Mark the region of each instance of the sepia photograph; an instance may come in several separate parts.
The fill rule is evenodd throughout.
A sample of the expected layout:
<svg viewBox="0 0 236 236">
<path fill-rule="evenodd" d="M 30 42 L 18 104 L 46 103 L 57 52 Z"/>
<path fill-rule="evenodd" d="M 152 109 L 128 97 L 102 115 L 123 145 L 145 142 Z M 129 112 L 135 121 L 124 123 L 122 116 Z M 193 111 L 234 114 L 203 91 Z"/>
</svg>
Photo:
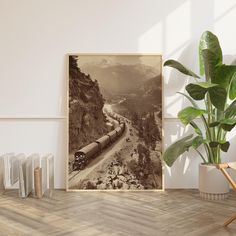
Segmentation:
<svg viewBox="0 0 236 236">
<path fill-rule="evenodd" d="M 68 107 L 68 143 L 67 190 L 163 190 L 163 178 L 161 157 L 162 153 L 162 60 L 160 55 L 122 54 L 113 54 L 109 55 L 101 54 L 74 54 L 69 56 L 69 90 Z"/>
</svg>

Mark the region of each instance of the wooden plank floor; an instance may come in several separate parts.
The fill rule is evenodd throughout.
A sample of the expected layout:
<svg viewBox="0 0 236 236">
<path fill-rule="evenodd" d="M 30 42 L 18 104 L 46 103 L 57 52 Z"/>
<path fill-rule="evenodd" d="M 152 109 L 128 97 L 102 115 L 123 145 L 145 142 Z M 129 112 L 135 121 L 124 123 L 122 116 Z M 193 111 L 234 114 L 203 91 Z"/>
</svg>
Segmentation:
<svg viewBox="0 0 236 236">
<path fill-rule="evenodd" d="M 236 222 L 231 224 L 228 228 L 222 227 L 222 223 L 232 214 L 236 213 L 236 194 L 232 193 L 227 201 L 207 201 L 201 200 L 196 190 L 171 190 L 164 192 L 68 192 L 56 190 L 52 199 L 44 198 L 41 200 L 31 198 L 23 199 L 18 198 L 17 193 L 11 190 L 0 196 L 0 236 L 11 235 L 48 235 L 109 236 L 137 236 L 186 235 L 204 235 L 208 236 L 213 235 L 236 235 Z"/>
</svg>

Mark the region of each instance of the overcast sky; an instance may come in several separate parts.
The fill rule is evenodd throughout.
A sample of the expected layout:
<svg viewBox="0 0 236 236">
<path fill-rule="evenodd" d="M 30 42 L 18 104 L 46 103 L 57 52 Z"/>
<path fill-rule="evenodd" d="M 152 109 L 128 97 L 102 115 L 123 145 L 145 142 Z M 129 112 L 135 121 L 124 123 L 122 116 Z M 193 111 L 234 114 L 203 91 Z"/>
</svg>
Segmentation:
<svg viewBox="0 0 236 236">
<path fill-rule="evenodd" d="M 126 64 L 124 65 L 135 64 L 140 63 L 145 65 L 154 67 L 159 68 L 161 68 L 162 64 L 161 63 L 161 56 L 159 55 L 78 55 L 78 65 L 81 69 L 86 64 L 91 63 L 100 64 L 100 63 L 109 65 L 118 64 Z"/>
</svg>

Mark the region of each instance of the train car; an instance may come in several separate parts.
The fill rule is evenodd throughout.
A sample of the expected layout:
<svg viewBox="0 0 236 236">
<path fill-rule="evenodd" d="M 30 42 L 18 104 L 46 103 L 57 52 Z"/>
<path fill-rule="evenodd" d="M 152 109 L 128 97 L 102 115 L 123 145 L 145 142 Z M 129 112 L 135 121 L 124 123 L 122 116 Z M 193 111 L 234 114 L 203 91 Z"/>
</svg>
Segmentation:
<svg viewBox="0 0 236 236">
<path fill-rule="evenodd" d="M 86 166 L 88 162 L 86 156 L 84 155 L 77 155 L 76 157 L 75 155 L 75 160 L 74 160 L 72 168 L 73 168 L 73 171 L 78 170 L 76 171 L 80 170 L 83 170 Z"/>
<path fill-rule="evenodd" d="M 119 137 L 123 132 L 122 128 L 120 127 L 119 127 L 114 130 L 117 132 L 117 136 Z"/>
<path fill-rule="evenodd" d="M 112 131 L 107 134 L 110 138 L 110 142 L 114 142 L 115 141 L 117 136 L 117 132 L 114 130 Z"/>
<path fill-rule="evenodd" d="M 75 153 L 74 157 L 75 157 L 73 165 L 73 169 L 76 170 L 80 170 L 84 169 L 91 159 L 95 157 L 95 155 L 102 151 L 104 149 L 111 143 L 112 143 L 118 139 L 123 133 L 125 129 L 125 124 L 124 119 L 123 119 L 115 113 L 110 113 L 109 111 L 108 115 L 114 119 L 115 119 L 114 123 L 116 123 L 116 128 L 108 133 L 109 134 L 105 135 L 98 139 L 94 142 L 84 147 Z"/>
<path fill-rule="evenodd" d="M 125 128 L 125 122 L 121 122 L 120 126 L 119 126 L 122 130 L 122 134 L 124 132 Z"/>
<path fill-rule="evenodd" d="M 113 120 L 112 123 L 115 128 L 119 127 L 119 122 L 117 120 Z"/>
<path fill-rule="evenodd" d="M 119 117 L 116 113 L 109 113 L 109 116 L 114 119 L 118 121 L 119 121 L 120 118 Z"/>
<path fill-rule="evenodd" d="M 99 144 L 99 148 L 101 152 L 106 146 L 107 148 L 107 146 L 110 142 L 110 137 L 108 135 L 104 135 L 104 136 L 96 140 L 95 142 Z"/>
<path fill-rule="evenodd" d="M 75 156 L 75 159 L 73 165 L 73 169 L 76 170 L 81 170 L 85 168 L 85 167 L 88 163 L 90 159 L 94 157 L 100 150 L 99 145 L 97 142 L 94 142 L 84 147 L 75 153 L 74 158 Z"/>
<path fill-rule="evenodd" d="M 106 126 L 108 129 L 108 131 L 112 131 L 114 129 L 114 125 L 110 122 L 106 122 Z"/>
</svg>

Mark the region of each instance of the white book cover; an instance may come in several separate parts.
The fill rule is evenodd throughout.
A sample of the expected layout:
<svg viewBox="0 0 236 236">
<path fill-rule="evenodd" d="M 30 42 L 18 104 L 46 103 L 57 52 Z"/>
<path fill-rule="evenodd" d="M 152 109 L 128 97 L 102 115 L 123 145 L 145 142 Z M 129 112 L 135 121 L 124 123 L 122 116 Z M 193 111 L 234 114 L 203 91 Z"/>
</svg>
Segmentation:
<svg viewBox="0 0 236 236">
<path fill-rule="evenodd" d="M 23 198 L 25 197 L 25 193 L 24 180 L 23 171 L 22 164 L 22 163 L 19 159 L 19 196 Z"/>
<path fill-rule="evenodd" d="M 3 156 L 1 156 L 0 159 L 0 192 L 1 192 L 5 189 L 4 186 L 4 167 Z"/>
<path fill-rule="evenodd" d="M 32 176 L 33 164 L 32 158 L 31 156 L 27 158 L 26 161 L 26 168 L 25 183 L 25 193 L 27 197 L 31 192 L 32 192 L 33 188 Z"/>
<path fill-rule="evenodd" d="M 3 160 L 3 167 L 4 171 L 3 169 L 4 174 L 3 179 L 4 177 L 3 183 L 4 181 L 4 188 L 7 189 L 17 189 L 19 185 L 18 186 L 18 181 L 13 184 L 12 185 L 11 176 L 11 161 L 13 157 L 14 159 L 14 153 L 7 153 L 2 156 Z"/>
<path fill-rule="evenodd" d="M 25 190 L 26 188 L 25 184 L 26 168 L 26 160 L 25 155 L 21 154 L 22 155 L 18 155 L 18 160 L 19 168 L 18 166 L 19 180 L 19 196 L 23 198 L 27 197 L 26 196 L 26 192 Z"/>
<path fill-rule="evenodd" d="M 41 159 L 42 176 L 42 194 L 44 194 L 45 193 L 47 189 L 48 175 L 48 165 L 47 156 L 43 156 Z"/>
<path fill-rule="evenodd" d="M 48 157 L 48 161 L 49 165 L 48 163 L 49 166 L 48 171 L 49 169 L 48 177 L 49 175 L 48 182 L 48 188 L 51 190 L 55 189 L 54 188 L 54 157 L 51 153 Z"/>
<path fill-rule="evenodd" d="M 10 170 L 9 165 L 10 167 L 9 160 L 11 156 L 10 154 L 6 154 L 3 156 L 4 168 L 4 183 L 6 190 L 9 187 L 11 187 L 10 178 Z"/>
<path fill-rule="evenodd" d="M 18 163 L 17 156 L 12 156 L 9 161 L 11 162 L 9 162 L 10 166 L 10 181 L 11 185 L 13 185 L 19 180 L 18 169 Z"/>
<path fill-rule="evenodd" d="M 51 154 L 47 154 L 41 158 L 42 178 L 42 192 L 50 197 L 52 196 L 52 191 L 54 188 L 54 156 Z"/>
<path fill-rule="evenodd" d="M 54 156 L 52 154 L 48 154 L 47 157 L 47 167 L 48 165 L 47 180 L 48 196 L 51 197 L 52 197 L 52 195 L 53 191 L 52 191 L 54 188 Z"/>
</svg>

